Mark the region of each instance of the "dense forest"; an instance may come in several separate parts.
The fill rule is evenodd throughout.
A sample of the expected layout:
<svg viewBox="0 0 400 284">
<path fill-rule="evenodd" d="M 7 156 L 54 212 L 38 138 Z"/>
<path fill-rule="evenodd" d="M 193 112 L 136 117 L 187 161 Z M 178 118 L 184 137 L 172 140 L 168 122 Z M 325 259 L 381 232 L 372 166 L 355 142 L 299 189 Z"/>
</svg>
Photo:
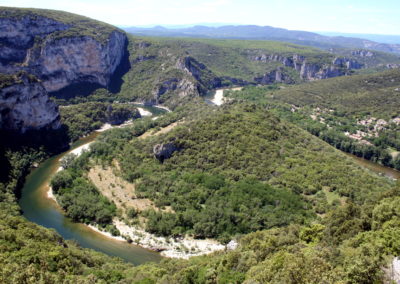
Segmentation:
<svg viewBox="0 0 400 284">
<path fill-rule="evenodd" d="M 398 84 L 400 72 L 396 70 L 370 75 L 362 75 L 343 78 L 335 78 L 294 86 L 247 87 L 241 91 L 228 92 L 227 96 L 238 101 L 245 101 L 264 105 L 281 118 L 298 125 L 309 132 L 341 150 L 400 170 L 400 157 L 398 153 L 400 149 L 400 139 L 398 135 L 400 123 L 398 110 L 400 106 Z"/>
<path fill-rule="evenodd" d="M 117 260 L 89 250 L 83 250 L 71 242 L 64 241 L 53 231 L 34 225 L 19 217 L 14 195 L 1 186 L 1 212 L 5 212 L 1 220 L 1 282 L 12 283 L 23 281 L 51 283 L 63 281 L 141 283 L 240 283 L 246 280 L 258 283 L 335 283 L 365 283 L 380 282 L 386 277 L 383 269 L 394 255 L 399 255 L 398 233 L 400 188 L 382 178 L 372 175 L 348 162 L 336 151 L 294 126 L 280 120 L 274 115 L 252 105 L 226 106 L 217 112 L 211 111 L 203 123 L 183 125 L 164 135 L 138 139 L 148 129 L 167 125 L 181 118 L 172 113 L 161 119 L 160 126 L 153 125 L 157 120 L 137 120 L 131 128 L 112 130 L 103 134 L 93 148 L 93 153 L 88 153 L 75 160 L 76 165 L 64 171 L 64 175 L 86 166 L 88 159 L 107 164 L 116 153 L 124 153 L 126 147 L 135 154 L 135 145 L 149 150 L 142 154 L 146 163 L 134 162 L 141 167 L 136 172 L 146 178 L 146 164 L 161 173 L 159 179 L 150 182 L 160 182 L 173 173 L 184 190 L 188 186 L 212 196 L 204 204 L 210 206 L 220 198 L 230 201 L 218 206 L 228 213 L 240 212 L 240 207 L 235 209 L 235 202 L 241 202 L 251 210 L 264 198 L 266 206 L 262 213 L 274 217 L 274 211 L 271 207 L 286 209 L 287 220 L 277 219 L 274 228 L 238 236 L 239 249 L 184 260 L 166 259 L 159 263 L 152 263 L 135 267 Z M 218 165 L 215 172 L 202 173 L 194 163 L 207 145 L 207 138 L 215 136 L 210 143 L 227 145 L 231 132 L 248 132 L 250 137 L 254 137 L 250 144 L 260 146 L 265 141 L 271 142 L 268 157 L 256 160 L 279 163 L 278 156 L 273 156 L 273 144 L 280 145 L 287 139 L 287 131 L 297 132 L 292 141 L 287 141 L 282 155 L 286 156 L 284 167 L 288 167 L 286 174 L 263 178 L 265 171 L 255 163 L 250 165 L 243 175 L 249 177 L 235 181 L 238 172 L 232 166 L 238 150 L 247 151 L 239 144 L 232 144 L 232 156 L 227 156 L 226 163 L 230 171 L 224 168 L 225 162 L 216 160 L 202 163 L 203 167 Z M 299 188 L 308 191 L 306 177 L 300 178 L 298 174 L 303 170 L 323 182 L 325 169 L 332 175 L 332 188 L 328 190 L 325 183 L 319 192 L 294 195 Z M 172 141 L 183 148 L 162 163 L 153 156 L 151 146 L 155 143 L 170 143 Z M 312 145 L 302 149 L 306 164 L 296 167 L 297 162 L 287 157 L 293 153 L 289 143 L 302 143 Z M 310 205 L 309 197 L 319 198 L 313 202 L 323 204 L 326 210 L 321 219 L 311 214 L 315 207 L 304 210 L 290 200 Z M 80 176 L 66 186 L 72 180 L 67 176 L 57 190 L 70 187 L 70 193 L 86 183 Z M 176 200 L 175 213 L 180 212 L 179 204 L 190 206 L 190 200 Z M 239 129 L 227 128 L 233 122 L 240 122 L 243 127 Z M 328 156 L 323 164 L 318 162 L 321 151 Z M 165 228 L 169 217 L 161 217 L 165 227 L 156 227 L 156 231 Z M 247 195 L 250 189 L 251 195 L 263 194 L 256 201 Z M 289 183 L 283 187 L 284 183 L 293 174 L 295 183 Z M 187 163 L 187 170 L 180 174 L 182 161 Z M 219 138 L 212 129 L 220 129 L 224 135 Z M 331 201 L 331 193 L 337 193 L 338 202 Z M 191 141 L 196 141 L 199 145 L 198 151 L 190 152 L 196 149 Z M 126 163 L 135 157 L 126 155 Z M 332 168 L 326 162 L 332 158 Z M 343 167 L 334 172 L 335 165 Z M 87 197 L 93 202 L 90 190 Z M 255 219 L 251 224 L 260 227 Z M 222 228 L 230 233 L 228 225 Z M 313 147 L 319 150 L 313 155 Z M 295 222 L 286 225 L 281 222 Z M 174 189 L 172 183 L 169 188 Z"/>
<path fill-rule="evenodd" d="M 138 197 L 151 199 L 157 208 L 172 208 L 168 211 L 150 209 L 133 213 L 131 219 L 146 219 L 144 226 L 148 231 L 158 235 L 171 236 L 193 235 L 198 238 L 213 237 L 226 242 L 236 235 L 278 226 L 284 226 L 295 223 L 305 224 L 316 218 L 314 214 L 324 214 L 347 200 L 359 204 L 370 198 L 373 192 L 390 188 L 390 182 L 361 170 L 343 155 L 295 126 L 282 121 L 276 116 L 254 105 L 229 105 L 215 112 L 211 106 L 208 112 L 204 110 L 201 119 L 189 119 L 195 112 L 184 115 L 178 111 L 167 115 L 161 120 L 137 120 L 130 128 L 118 129 L 104 133 L 92 147 L 92 151 L 75 160 L 75 165 L 60 173 L 52 180 L 61 203 L 70 216 L 82 215 L 78 220 L 85 222 L 94 222 L 96 217 L 84 207 L 88 200 L 105 210 L 110 207 L 105 204 L 101 207 L 101 196 L 94 201 L 90 189 L 83 194 L 79 189 L 85 181 L 85 173 L 97 163 L 110 166 L 116 162 L 124 169 L 120 173 L 127 181 L 134 183 Z M 167 125 L 183 116 L 188 122 L 162 135 L 150 136 L 145 139 L 136 138 L 148 129 Z M 162 144 L 174 145 L 175 151 L 172 156 L 161 160 L 154 157 L 153 146 Z M 107 226 L 115 212 L 111 211 L 105 214 L 101 225 Z M 70 198 L 74 192 L 80 194 Z M 233 125 L 242 125 L 238 129 Z M 67 199 L 67 206 L 63 205 Z"/>
</svg>

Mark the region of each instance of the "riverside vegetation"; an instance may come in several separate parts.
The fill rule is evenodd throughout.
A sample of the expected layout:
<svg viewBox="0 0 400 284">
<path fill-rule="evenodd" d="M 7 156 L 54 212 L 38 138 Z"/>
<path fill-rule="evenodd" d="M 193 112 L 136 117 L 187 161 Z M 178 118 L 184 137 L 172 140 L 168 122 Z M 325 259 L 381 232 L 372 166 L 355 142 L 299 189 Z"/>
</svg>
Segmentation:
<svg viewBox="0 0 400 284">
<path fill-rule="evenodd" d="M 86 103 L 73 104 L 66 106 L 61 106 L 60 111 L 62 119 L 62 122 L 66 130 L 71 141 L 74 141 L 81 137 L 82 137 L 99 128 L 105 123 L 109 123 L 113 125 L 120 124 L 128 120 L 140 117 L 140 115 L 136 107 L 129 105 L 107 103 L 97 102 L 84 102 Z"/>
<path fill-rule="evenodd" d="M 379 283 L 388 280 L 387 268 L 393 257 L 400 255 L 400 185 L 356 165 L 342 153 L 324 142 L 320 138 L 341 149 L 347 144 L 349 151 L 384 164 L 396 166 L 395 150 L 399 150 L 396 134 L 398 70 L 296 85 L 248 86 L 240 92 L 228 93 L 229 103 L 219 108 L 207 105 L 198 97 L 218 85 L 246 85 L 257 76 L 276 67 L 276 61 L 265 65 L 248 59 L 247 48 L 252 52 L 308 55 L 310 61 L 319 64 L 332 62 L 332 54 L 297 45 L 262 41 L 165 39 L 130 37 L 129 45 L 131 70 L 124 75 L 120 94 L 112 94 L 101 88 L 88 97 L 79 97 L 66 101 L 60 100 L 62 121 L 66 126 L 57 131 L 31 133 L 19 137 L 18 143 L 1 132 L 0 158 L 2 169 L 0 176 L 0 283 L 328 283 Z M 212 237 L 224 243 L 235 238 L 239 244 L 236 250 L 218 252 L 185 260 L 168 259 L 135 267 L 118 259 L 81 247 L 73 241 L 65 241 L 55 232 L 32 223 L 23 218 L 16 201 L 19 187 L 31 165 L 60 150 L 52 148 L 74 140 L 113 118 L 135 118 L 138 112 L 131 106 L 117 103 L 136 100 L 166 103 L 173 107 L 173 112 L 161 115 L 156 119 L 146 118 L 134 120 L 131 126 L 102 133 L 89 152 L 63 162 L 64 170 L 54 177 L 52 185 L 58 201 L 73 220 L 89 224 L 95 224 L 117 235 L 112 219 L 119 216 L 128 224 L 140 226 L 152 233 L 175 238 L 188 234 L 197 238 Z M 135 208 L 119 208 L 101 194 L 88 178 L 87 173 L 96 166 L 112 168 L 117 176 L 134 185 L 137 197 L 151 200 L 155 206 L 142 211 Z M 68 32 L 101 38 L 99 24 L 65 13 L 40 10 L 45 14 L 74 26 Z M 360 131 L 375 131 L 378 119 L 392 122 L 377 131 L 378 137 L 363 137 L 361 143 L 343 133 L 356 134 Z M 155 145 L 172 145 L 173 153 L 157 159 L 154 154 Z M 157 135 L 141 135 L 154 133 L 177 122 L 181 123 L 168 132 Z M 378 54 L 381 58 L 374 67 L 396 59 L 384 54 Z M 293 70 L 285 70 L 295 83 L 303 82 Z M 193 69 L 181 66 L 182 58 L 188 58 L 187 50 Z M 10 76 L 0 76 L 3 86 L 9 84 Z M 34 9 L 21 10 L 21 16 L 36 13 Z M 180 81 L 191 87 L 184 90 L 176 89 Z M 376 121 L 365 128 L 361 121 Z"/>
<path fill-rule="evenodd" d="M 273 224 L 279 227 L 238 236 L 239 248 L 229 252 L 218 252 L 210 256 L 195 257 L 188 260 L 165 259 L 159 264 L 149 264 L 136 267 L 88 250 L 82 250 L 72 243 L 63 241 L 54 233 L 30 223 L 18 216 L 17 207 L 9 211 L 14 199 L 12 193 L 2 195 L 2 206 L 7 212 L 2 220 L 2 281 L 9 282 L 25 279 L 43 279 L 49 283 L 62 280 L 81 281 L 156 283 L 236 283 L 251 280 L 261 283 L 271 282 L 300 283 L 342 282 L 355 283 L 377 281 L 384 277 L 382 269 L 390 260 L 389 256 L 399 254 L 395 237 L 398 233 L 398 186 L 385 179 L 372 174 L 356 166 L 335 150 L 295 126 L 279 120 L 276 116 L 252 105 L 225 106 L 215 114 L 213 110 L 204 118 L 195 123 L 176 128 L 167 134 L 142 140 L 134 138 L 147 130 L 143 124 L 155 123 L 148 119 L 142 122 L 138 121 L 131 128 L 114 130 L 104 133 L 93 147 L 93 151 L 76 159 L 75 163 L 89 162 L 88 156 L 93 155 L 91 160 L 106 164 L 111 162 L 114 153 L 118 153 L 128 146 L 134 153 L 146 145 L 163 142 L 170 142 L 172 137 L 177 137 L 174 143 L 180 142 L 183 149 L 161 163 L 152 156 L 151 148 L 141 154 L 142 158 L 129 155 L 126 162 L 130 161 L 139 166 L 139 171 L 127 169 L 127 173 L 140 173 L 144 181 L 150 178 L 145 171 L 154 167 L 166 181 L 153 177 L 152 182 L 172 182 L 168 177 L 173 173 L 180 184 L 196 188 L 195 192 L 206 197 L 205 205 L 210 207 L 219 200 L 231 202 L 218 214 L 231 214 L 231 221 L 240 221 L 240 214 L 235 217 L 234 202 L 246 199 L 247 191 L 268 192 L 268 188 L 275 187 L 272 202 L 265 201 L 265 216 L 273 217 L 274 211 L 288 206 L 288 201 L 298 200 L 300 207 L 292 203 L 289 211 L 284 213 L 288 223 Z M 270 158 L 255 160 L 259 162 L 265 160 L 266 166 L 278 165 L 280 175 L 264 175 L 260 165 L 254 163 L 242 173 L 236 159 L 239 149 L 254 159 L 258 154 L 242 148 L 241 143 L 231 145 L 232 151 L 223 153 L 228 159 L 218 159 L 218 152 L 214 153 L 216 159 L 208 161 L 198 157 L 208 145 L 202 135 L 210 135 L 212 144 L 227 143 L 235 131 L 248 132 L 252 144 L 267 148 Z M 168 203 L 173 203 L 176 214 L 191 203 L 166 197 Z M 74 192 L 72 188 L 83 184 L 82 177 L 78 177 L 66 191 Z M 215 166 L 220 176 L 208 173 L 202 167 Z M 318 217 L 318 204 L 323 204 L 326 211 L 323 218 Z M 224 222 L 217 227 L 231 234 L 229 223 Z M 171 113 L 164 124 L 180 119 L 176 113 Z M 259 221 L 263 219 L 261 214 L 251 223 L 261 229 Z M 241 122 L 243 129 L 229 127 L 234 122 Z M 319 181 L 321 185 L 315 193 L 310 186 Z M 186 160 L 188 164 L 185 171 L 180 174 L 180 168 Z M 169 224 L 170 218 L 161 216 L 161 223 Z M 192 161 L 201 161 L 199 168 L 191 166 Z M 231 196 L 224 187 L 235 191 L 235 196 Z M 204 132 L 206 125 L 212 125 L 208 134 Z M 151 194 L 151 184 L 143 184 Z M 207 147 L 214 152 L 222 147 Z M 303 151 L 296 151 L 294 145 L 299 146 Z M 189 192 L 184 196 L 197 197 Z M 190 141 L 197 141 L 198 147 Z M 264 228 L 270 226 L 267 221 Z M 18 257 L 22 252 L 24 257 Z"/>
</svg>

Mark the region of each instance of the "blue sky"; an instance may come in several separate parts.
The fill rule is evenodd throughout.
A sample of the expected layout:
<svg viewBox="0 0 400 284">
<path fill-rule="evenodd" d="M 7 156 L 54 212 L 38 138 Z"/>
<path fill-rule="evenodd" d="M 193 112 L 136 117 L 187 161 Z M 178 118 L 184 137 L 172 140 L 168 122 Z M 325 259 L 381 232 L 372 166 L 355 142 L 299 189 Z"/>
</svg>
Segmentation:
<svg viewBox="0 0 400 284">
<path fill-rule="evenodd" d="M 266 25 L 291 29 L 314 31 L 331 31 L 353 33 L 386 34 L 400 35 L 400 0 L 278 0 L 274 1 L 266 0 L 177 0 L 173 1 L 163 0 L 87 0 L 83 1 L 73 0 L 58 1 L 54 0 L 0 0 L 0 6 L 35 7 L 62 10 L 84 15 L 89 17 L 107 22 L 114 25 L 125 26 L 158 24 L 163 25 L 172 25 L 202 23 L 228 23 Z"/>
</svg>

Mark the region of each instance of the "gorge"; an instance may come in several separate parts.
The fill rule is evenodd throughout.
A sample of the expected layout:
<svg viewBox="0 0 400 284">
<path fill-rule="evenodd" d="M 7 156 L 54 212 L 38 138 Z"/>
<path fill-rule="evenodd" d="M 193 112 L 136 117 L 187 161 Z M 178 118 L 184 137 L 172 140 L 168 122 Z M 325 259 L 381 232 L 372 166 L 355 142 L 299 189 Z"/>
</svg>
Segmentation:
<svg viewBox="0 0 400 284">
<path fill-rule="evenodd" d="M 331 46 L 321 40 L 316 46 L 313 42 L 253 39 L 152 37 L 127 32 L 99 21 L 69 13 L 51 10 L 0 7 L 0 283 L 11 283 L 299 283 L 378 283 L 395 279 L 387 272 L 398 268 L 399 242 L 400 139 L 397 134 L 400 130 L 400 59 L 396 52 L 385 53 L 389 46 L 373 46 L 369 49 L 359 43 L 355 46 Z"/>
</svg>

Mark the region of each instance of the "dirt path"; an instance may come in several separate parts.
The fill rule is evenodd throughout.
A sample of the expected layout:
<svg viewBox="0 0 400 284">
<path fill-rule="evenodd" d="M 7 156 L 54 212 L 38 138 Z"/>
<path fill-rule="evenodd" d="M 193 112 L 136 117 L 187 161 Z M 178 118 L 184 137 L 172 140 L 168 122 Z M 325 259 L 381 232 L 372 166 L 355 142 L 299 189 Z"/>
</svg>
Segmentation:
<svg viewBox="0 0 400 284">
<path fill-rule="evenodd" d="M 126 213 L 129 208 L 133 208 L 138 211 L 142 211 L 147 209 L 151 209 L 158 210 L 158 209 L 151 200 L 143 198 L 137 198 L 135 191 L 135 185 L 126 181 L 120 177 L 115 175 L 112 168 L 103 168 L 98 165 L 92 168 L 91 168 L 88 174 L 88 177 L 93 183 L 99 191 L 111 201 L 126 214 Z"/>
<path fill-rule="evenodd" d="M 170 131 L 178 125 L 183 123 L 183 121 L 179 122 L 180 121 L 176 122 L 175 122 L 163 128 L 161 128 L 161 130 L 154 132 L 154 129 L 152 129 L 146 132 L 137 138 L 141 139 L 144 139 L 151 136 L 155 136 L 166 133 Z"/>
</svg>

